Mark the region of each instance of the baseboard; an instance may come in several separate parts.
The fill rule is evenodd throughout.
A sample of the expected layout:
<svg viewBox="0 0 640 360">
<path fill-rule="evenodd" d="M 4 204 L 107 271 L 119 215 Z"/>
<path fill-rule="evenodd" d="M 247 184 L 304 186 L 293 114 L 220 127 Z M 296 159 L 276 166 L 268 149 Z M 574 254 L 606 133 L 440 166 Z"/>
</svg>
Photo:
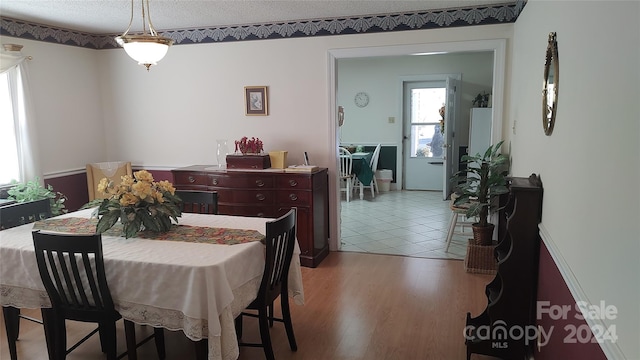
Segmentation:
<svg viewBox="0 0 640 360">
<path fill-rule="evenodd" d="M 568 264 L 560 252 L 556 244 L 547 230 L 542 223 L 539 226 L 539 234 L 561 275 L 571 294 L 575 300 L 586 301 L 590 304 L 594 304 L 588 298 Z M 608 340 L 599 344 L 607 359 L 625 359 L 624 355 L 617 343 L 613 343 Z M 586 317 L 585 320 L 591 329 L 598 327 L 602 329 L 608 328 L 602 319 L 593 319 L 590 317 Z"/>
</svg>

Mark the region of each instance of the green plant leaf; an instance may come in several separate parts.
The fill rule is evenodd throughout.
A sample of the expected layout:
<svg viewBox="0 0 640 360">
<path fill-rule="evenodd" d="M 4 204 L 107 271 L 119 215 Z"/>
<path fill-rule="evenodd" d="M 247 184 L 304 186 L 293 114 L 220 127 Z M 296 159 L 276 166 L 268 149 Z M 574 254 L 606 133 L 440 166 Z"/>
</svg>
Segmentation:
<svg viewBox="0 0 640 360">
<path fill-rule="evenodd" d="M 99 219 L 96 229 L 96 233 L 101 234 L 113 227 L 120 217 L 120 210 L 115 210 L 106 213 L 102 215 Z"/>
</svg>

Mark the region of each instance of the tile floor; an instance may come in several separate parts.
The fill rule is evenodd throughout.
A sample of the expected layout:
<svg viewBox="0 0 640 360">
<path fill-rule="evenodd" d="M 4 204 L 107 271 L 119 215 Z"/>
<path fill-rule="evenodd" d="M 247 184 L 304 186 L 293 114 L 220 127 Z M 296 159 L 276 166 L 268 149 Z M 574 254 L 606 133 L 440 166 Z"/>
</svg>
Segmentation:
<svg viewBox="0 0 640 360">
<path fill-rule="evenodd" d="M 442 192 L 430 191 L 401 191 L 380 192 L 372 199 L 370 192 L 366 191 L 363 201 L 356 195 L 350 202 L 346 202 L 344 193 L 341 201 L 342 208 L 341 213 L 342 251 L 346 251 L 401 255 L 415 257 L 447 259 L 464 259 L 466 251 L 466 240 L 472 236 L 454 235 L 449 252 L 445 252 L 447 232 L 451 215 L 448 201 L 442 201 Z"/>
</svg>

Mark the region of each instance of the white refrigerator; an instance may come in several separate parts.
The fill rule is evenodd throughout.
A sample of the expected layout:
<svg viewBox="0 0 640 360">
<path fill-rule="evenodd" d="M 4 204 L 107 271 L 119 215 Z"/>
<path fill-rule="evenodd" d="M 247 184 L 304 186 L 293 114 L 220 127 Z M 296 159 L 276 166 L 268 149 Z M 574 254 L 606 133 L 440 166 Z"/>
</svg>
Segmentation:
<svg viewBox="0 0 640 360">
<path fill-rule="evenodd" d="M 474 155 L 479 152 L 482 155 L 491 144 L 492 124 L 492 108 L 472 108 L 470 114 L 469 136 L 468 153 L 470 155 Z"/>
</svg>

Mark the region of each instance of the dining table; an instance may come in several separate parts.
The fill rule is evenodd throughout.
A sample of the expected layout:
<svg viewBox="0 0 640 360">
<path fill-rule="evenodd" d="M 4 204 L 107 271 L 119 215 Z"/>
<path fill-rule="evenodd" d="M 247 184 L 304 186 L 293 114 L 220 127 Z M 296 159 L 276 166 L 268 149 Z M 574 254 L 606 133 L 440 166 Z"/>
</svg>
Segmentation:
<svg viewBox="0 0 640 360">
<path fill-rule="evenodd" d="M 107 279 L 116 309 L 124 318 L 138 324 L 160 327 L 173 331 L 181 331 L 194 342 L 208 339 L 207 359 L 237 359 L 239 355 L 234 320 L 256 297 L 264 270 L 265 247 L 261 241 L 266 234 L 265 223 L 273 219 L 253 217 L 183 213 L 175 227 L 178 232 L 177 236 L 163 235 L 158 237 L 140 232 L 136 237 L 128 238 L 107 232 L 102 234 L 103 254 Z M 91 220 L 94 209 L 86 209 L 0 231 L 0 302 L 3 307 L 28 308 L 50 308 L 51 304 L 39 275 L 31 232 L 38 228 L 42 231 L 69 233 L 86 232 L 86 223 Z M 288 276 L 289 295 L 297 305 L 304 305 L 304 295 L 299 256 L 300 249 L 296 241 L 293 259 Z"/>
<path fill-rule="evenodd" d="M 352 158 L 352 174 L 354 174 L 358 180 L 359 184 L 359 196 L 361 200 L 364 198 L 364 190 L 363 192 L 364 185 L 370 184 L 373 179 L 374 174 L 371 168 L 370 164 L 373 153 L 371 152 L 355 152 L 351 154 Z"/>
</svg>

